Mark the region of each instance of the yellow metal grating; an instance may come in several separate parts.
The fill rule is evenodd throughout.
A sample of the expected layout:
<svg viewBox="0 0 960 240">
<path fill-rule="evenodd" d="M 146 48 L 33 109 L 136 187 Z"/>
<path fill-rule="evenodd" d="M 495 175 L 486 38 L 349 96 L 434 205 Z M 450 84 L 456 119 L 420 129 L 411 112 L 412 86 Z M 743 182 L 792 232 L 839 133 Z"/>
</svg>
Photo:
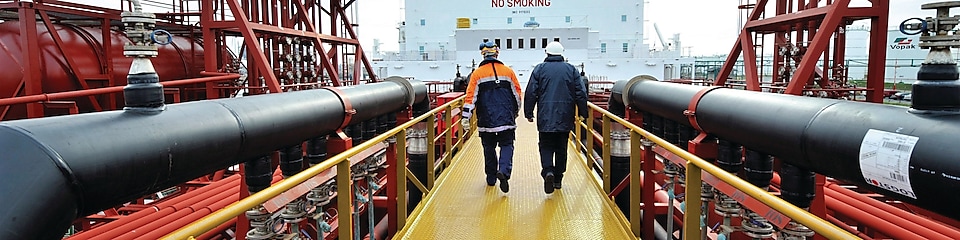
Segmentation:
<svg viewBox="0 0 960 240">
<path fill-rule="evenodd" d="M 569 154 L 568 168 L 563 181 L 563 188 L 547 195 L 543 189 L 543 181 L 539 174 L 540 170 L 537 133 L 535 124 L 522 121 L 518 127 L 513 170 L 509 193 L 502 193 L 497 186 L 486 186 L 483 170 L 482 149 L 479 138 L 476 134 L 468 141 L 464 150 L 438 180 L 435 187 L 410 217 L 409 221 L 394 239 L 586 239 L 635 239 L 623 217 L 605 195 L 593 176 L 572 146 L 568 148 Z"/>
</svg>

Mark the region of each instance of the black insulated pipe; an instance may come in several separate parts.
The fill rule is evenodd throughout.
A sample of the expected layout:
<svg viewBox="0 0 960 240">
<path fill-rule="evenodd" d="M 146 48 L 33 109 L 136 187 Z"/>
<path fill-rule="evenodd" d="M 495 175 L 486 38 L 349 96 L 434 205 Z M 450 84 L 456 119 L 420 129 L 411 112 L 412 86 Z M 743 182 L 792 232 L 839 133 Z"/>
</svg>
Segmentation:
<svg viewBox="0 0 960 240">
<path fill-rule="evenodd" d="M 630 163 L 630 157 L 617 157 L 611 156 L 611 184 L 612 187 L 616 187 L 620 183 L 629 175 Z M 626 188 L 615 196 L 615 202 L 616 204 L 623 214 L 629 218 L 630 208 L 630 192 L 629 188 Z"/>
<path fill-rule="evenodd" d="M 663 119 L 663 139 L 668 142 L 676 146 L 680 145 L 679 136 L 679 130 L 677 122 L 669 120 Z"/>
<path fill-rule="evenodd" d="M 133 59 L 127 78 L 127 84 L 123 89 L 124 99 L 125 105 L 124 110 L 147 113 L 156 113 L 162 111 L 164 106 L 164 97 L 163 88 L 159 81 L 159 77 L 155 71 L 151 61 L 147 58 L 138 58 Z"/>
<path fill-rule="evenodd" d="M 426 184 L 427 178 L 427 154 L 408 154 L 408 168 L 413 174 L 422 184 Z M 408 214 L 410 214 L 422 200 L 423 196 L 423 192 L 411 181 L 407 181 L 408 197 L 408 205 L 407 203 Z"/>
<path fill-rule="evenodd" d="M 787 163 L 782 165 L 780 170 L 781 182 L 781 198 L 797 207 L 805 209 L 809 207 L 815 195 L 815 173 Z"/>
<path fill-rule="evenodd" d="M 323 136 L 311 139 L 307 143 L 307 158 L 309 162 L 310 166 L 318 164 L 327 159 L 327 145 L 328 135 Z"/>
<path fill-rule="evenodd" d="M 296 174 L 303 170 L 303 153 L 302 144 L 297 144 L 290 147 L 285 148 L 280 151 L 280 168 L 285 179 Z"/>
<path fill-rule="evenodd" d="M 244 177 L 250 194 L 256 193 L 267 188 L 271 185 L 272 178 L 271 159 L 270 155 L 266 155 L 253 160 L 247 161 L 243 163 L 245 176 Z"/>
<path fill-rule="evenodd" d="M 684 124 L 678 124 L 678 128 L 679 134 L 678 136 L 680 144 L 677 146 L 684 150 L 688 150 L 689 141 L 695 139 L 697 135 L 698 134 L 696 130 L 689 126 Z"/>
<path fill-rule="evenodd" d="M 745 176 L 747 181 L 756 186 L 763 189 L 768 189 L 768 188 L 773 177 L 773 157 L 769 155 L 747 148 L 749 149 L 745 149 L 746 154 L 744 168 Z"/>
<path fill-rule="evenodd" d="M 899 200 L 922 207 L 955 219 L 960 219 L 960 212 L 953 207 L 960 199 L 960 194 L 942 194 L 946 192 L 960 192 L 960 162 L 954 160 L 960 153 L 960 148 L 953 146 L 960 131 L 960 115 L 936 114 L 912 114 L 905 107 L 859 102 L 727 89 L 720 88 L 703 94 L 696 108 L 696 122 L 705 132 L 778 157 L 784 162 L 831 177 L 849 182 Z M 629 89 L 614 89 L 627 93 L 629 106 L 639 111 L 649 112 L 680 123 L 689 123 L 688 116 L 684 115 L 695 95 L 706 87 L 636 79 L 631 81 Z M 892 168 L 877 167 L 882 159 L 894 163 Z"/>
<path fill-rule="evenodd" d="M 718 149 L 717 158 L 716 164 L 722 169 L 728 172 L 732 173 L 736 175 L 742 168 L 743 162 L 742 164 L 741 146 L 735 143 L 721 138 L 718 141 Z"/>
<path fill-rule="evenodd" d="M 912 86 L 912 91 L 911 110 L 917 113 L 936 114 L 956 114 L 960 113 L 960 81 L 956 81 L 960 78 L 956 63 L 952 58 L 949 48 L 935 48 L 930 51 L 926 60 L 920 67 L 917 73 L 917 80 Z"/>
<path fill-rule="evenodd" d="M 156 114 L 139 114 L 126 111 L 114 111 L 0 122 L 0 184 L 0 192 L 13 193 L 0 196 L 0 239 L 59 239 L 73 220 L 176 185 L 245 160 L 255 159 L 276 150 L 334 132 L 343 124 L 346 110 L 342 98 L 350 101 L 356 113 L 350 122 L 360 122 L 386 113 L 398 111 L 426 98 L 426 87 L 422 83 L 398 82 L 382 82 L 362 85 L 343 90 L 344 94 L 336 94 L 332 90 L 320 89 L 167 105 L 165 110 Z"/>
</svg>

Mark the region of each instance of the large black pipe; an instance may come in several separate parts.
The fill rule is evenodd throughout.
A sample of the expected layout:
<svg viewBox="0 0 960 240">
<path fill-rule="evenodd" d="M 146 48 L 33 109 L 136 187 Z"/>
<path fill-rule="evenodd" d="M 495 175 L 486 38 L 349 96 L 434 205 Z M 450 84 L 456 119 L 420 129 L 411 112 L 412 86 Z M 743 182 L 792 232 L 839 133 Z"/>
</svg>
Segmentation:
<svg viewBox="0 0 960 240">
<path fill-rule="evenodd" d="M 165 111 L 152 115 L 115 111 L 4 122 L 0 124 L 0 185 L 0 239 L 59 239 L 72 220 L 175 185 L 245 160 L 255 159 L 267 153 L 333 132 L 341 126 L 346 112 L 342 99 L 349 100 L 356 112 L 349 122 L 354 124 L 391 112 L 398 111 L 426 98 L 426 87 L 422 83 L 401 80 L 363 85 L 342 89 L 343 95 L 330 90 L 322 89 L 168 105 Z"/>
<path fill-rule="evenodd" d="M 720 88 L 704 93 L 695 110 L 696 123 L 705 131 L 727 140 L 739 143 L 748 148 L 761 150 L 798 167 L 850 182 L 900 200 L 932 210 L 955 219 L 960 219 L 960 213 L 953 204 L 960 202 L 960 194 L 946 194 L 960 191 L 960 162 L 954 161 L 960 154 L 960 148 L 953 146 L 960 131 L 960 115 L 934 114 L 913 114 L 903 107 L 888 105 L 737 90 Z M 690 124 L 685 112 L 696 94 L 707 87 L 634 79 L 629 82 L 615 85 L 614 93 L 623 93 L 625 101 L 634 109 L 655 114 L 678 122 Z M 882 163 L 896 168 L 876 167 Z M 901 169 L 900 173 L 881 169 Z M 861 169 L 861 163 L 872 168 Z M 876 161 L 881 156 L 886 162 Z"/>
</svg>

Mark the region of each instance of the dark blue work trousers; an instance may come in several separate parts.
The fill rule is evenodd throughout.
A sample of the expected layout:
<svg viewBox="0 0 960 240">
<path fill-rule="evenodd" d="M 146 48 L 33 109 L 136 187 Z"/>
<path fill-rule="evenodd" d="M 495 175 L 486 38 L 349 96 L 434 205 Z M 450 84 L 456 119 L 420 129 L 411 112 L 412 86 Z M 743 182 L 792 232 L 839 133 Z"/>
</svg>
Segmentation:
<svg viewBox="0 0 960 240">
<path fill-rule="evenodd" d="M 567 167 L 567 152 L 569 132 L 539 132 L 539 150 L 542 169 L 541 176 L 546 176 L 547 173 L 552 173 L 554 176 L 554 182 L 560 182 Z"/>
<path fill-rule="evenodd" d="M 486 177 L 488 182 L 494 182 L 498 172 L 503 173 L 508 180 L 511 175 L 514 151 L 515 129 L 510 129 L 498 132 L 479 132 L 483 149 Z M 498 158 L 496 148 L 500 146 L 499 156 Z"/>
</svg>

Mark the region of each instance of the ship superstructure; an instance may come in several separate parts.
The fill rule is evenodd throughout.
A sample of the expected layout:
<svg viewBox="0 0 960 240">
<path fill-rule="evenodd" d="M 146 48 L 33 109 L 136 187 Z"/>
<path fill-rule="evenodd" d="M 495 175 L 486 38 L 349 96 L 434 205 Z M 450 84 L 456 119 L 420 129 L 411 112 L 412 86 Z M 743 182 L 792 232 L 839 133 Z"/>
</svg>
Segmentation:
<svg viewBox="0 0 960 240">
<path fill-rule="evenodd" d="M 681 65 L 693 65 L 692 58 L 681 58 L 679 35 L 673 38 L 659 51 L 651 51 L 649 45 L 644 42 L 644 2 L 636 0 L 618 0 L 599 3 L 565 0 L 508 1 L 446 1 L 406 0 L 405 5 L 405 20 L 399 24 L 399 51 L 374 53 L 374 65 L 378 74 L 382 76 L 398 75 L 427 80 L 440 80 L 451 79 L 458 66 L 466 73 L 481 57 L 476 46 L 484 39 L 497 42 L 501 49 L 500 59 L 515 69 L 522 82 L 526 81 L 532 68 L 544 58 L 544 48 L 549 42 L 558 41 L 564 45 L 568 62 L 581 68 L 591 80 L 611 80 L 628 79 L 640 73 L 651 75 L 663 79 L 679 78 Z"/>
</svg>

